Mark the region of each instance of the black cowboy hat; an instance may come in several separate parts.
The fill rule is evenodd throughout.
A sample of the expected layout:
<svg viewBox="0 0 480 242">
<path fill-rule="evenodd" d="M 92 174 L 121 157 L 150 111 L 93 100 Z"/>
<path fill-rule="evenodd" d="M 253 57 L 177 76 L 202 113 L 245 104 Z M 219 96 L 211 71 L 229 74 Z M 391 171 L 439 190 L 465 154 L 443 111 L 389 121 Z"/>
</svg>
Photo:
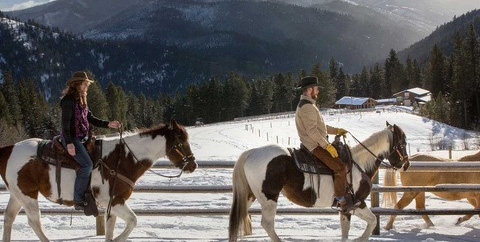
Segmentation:
<svg viewBox="0 0 480 242">
<path fill-rule="evenodd" d="M 300 80 L 298 84 L 297 89 L 304 89 L 310 87 L 317 86 L 321 85 L 318 82 L 318 78 L 314 76 L 306 76 Z"/>
</svg>

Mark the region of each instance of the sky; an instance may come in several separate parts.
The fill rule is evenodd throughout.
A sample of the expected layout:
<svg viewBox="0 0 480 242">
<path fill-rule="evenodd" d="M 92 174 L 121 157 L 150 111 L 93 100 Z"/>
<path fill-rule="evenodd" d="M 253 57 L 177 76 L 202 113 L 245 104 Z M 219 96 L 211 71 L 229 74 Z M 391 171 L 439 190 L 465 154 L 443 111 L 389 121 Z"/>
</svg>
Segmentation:
<svg viewBox="0 0 480 242">
<path fill-rule="evenodd" d="M 199 164 L 199 168 L 194 172 L 175 179 L 161 178 L 150 172 L 140 178 L 136 185 L 189 186 L 193 185 L 210 186 L 222 186 L 231 185 L 231 168 L 219 169 L 202 169 L 202 164 L 217 161 L 229 161 L 233 163 L 244 150 L 275 143 L 287 147 L 298 147 L 298 139 L 296 133 L 293 114 L 268 118 L 260 118 L 206 125 L 201 127 L 187 127 L 193 152 Z M 323 112 L 326 124 L 347 129 L 359 139 L 364 140 L 372 134 L 385 128 L 386 121 L 400 126 L 406 134 L 410 154 L 421 152 L 446 157 L 448 153 L 444 150 L 438 151 L 433 143 L 439 144 L 443 136 L 451 140 L 454 147 L 453 159 L 477 152 L 480 144 L 479 133 L 462 130 L 418 116 L 401 112 L 394 109 L 380 109 L 379 112 L 353 113 L 341 114 L 329 111 Z M 138 223 L 127 241 L 227 241 L 228 215 L 216 215 L 214 216 L 138 216 Z M 431 216 L 434 227 L 427 228 L 420 216 L 398 216 L 392 230 L 388 231 L 384 229 L 388 216 L 381 216 L 381 228 L 380 235 L 371 236 L 370 241 L 383 241 L 387 242 L 406 241 L 423 242 L 446 241 L 480 241 L 480 218 L 476 216 L 460 225 L 454 226 L 459 215 Z M 283 241 L 340 241 L 341 235 L 338 215 L 276 215 L 276 230 Z M 195 193 L 191 194 L 173 193 L 144 193 L 134 192 L 128 203 L 133 210 L 152 209 L 229 209 L 231 201 L 231 193 Z M 76 215 L 66 214 L 62 215 L 42 215 L 42 221 L 46 235 L 51 241 L 104 241 L 104 236 L 95 236 L 95 218 Z M 12 241 L 39 241 L 28 224 L 25 215 L 19 215 L 13 225 Z M 465 200 L 446 201 L 427 193 L 426 208 L 472 208 Z M 245 237 L 240 241 L 270 241 L 260 224 L 261 216 L 252 215 L 253 235 Z M 362 234 L 366 223 L 352 215 L 350 238 L 354 239 Z M 281 196 L 279 200 L 279 208 L 300 208 Z M 9 198 L 8 191 L 0 191 L 0 208 L 4 209 Z M 40 201 L 40 208 L 65 208 L 47 201 L 42 197 Z M 119 234 L 124 228 L 124 223 L 118 219 L 114 235 Z M 178 174 L 176 169 L 159 169 L 160 172 Z M 349 135 L 346 141 L 351 145 L 357 145 Z M 470 143 L 469 150 L 462 150 L 465 143 Z M 0 216 L 0 232 L 3 226 L 3 216 Z M 383 178 L 383 170 L 380 170 L 380 182 Z M 257 201 L 252 208 L 260 208 Z M 463 138 L 465 134 L 469 137 L 466 142 Z M 412 202 L 407 208 L 416 207 Z M 166 162 L 165 158 L 161 158 L 158 162 Z M 371 202 L 367 198 L 367 206 Z"/>
<path fill-rule="evenodd" d="M 0 10 L 3 11 L 11 11 L 23 9 L 32 7 L 38 5 L 54 1 L 56 0 L 0 0 Z"/>
</svg>

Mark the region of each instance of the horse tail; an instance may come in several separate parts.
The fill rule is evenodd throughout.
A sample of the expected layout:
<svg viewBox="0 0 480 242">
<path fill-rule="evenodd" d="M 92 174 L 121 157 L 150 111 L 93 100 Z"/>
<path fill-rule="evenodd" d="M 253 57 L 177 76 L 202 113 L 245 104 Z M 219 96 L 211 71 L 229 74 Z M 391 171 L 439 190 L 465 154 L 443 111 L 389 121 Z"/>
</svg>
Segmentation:
<svg viewBox="0 0 480 242">
<path fill-rule="evenodd" d="M 393 207 L 397 202 L 397 193 L 395 192 L 384 192 L 382 196 L 382 201 L 386 208 L 387 207 Z M 396 178 L 396 170 L 391 169 L 387 169 L 385 173 L 383 181 L 384 181 L 384 186 L 395 186 L 397 185 Z"/>
<path fill-rule="evenodd" d="M 247 180 L 245 173 L 244 167 L 245 163 L 248 158 L 249 152 L 247 151 L 241 154 L 236 163 L 233 170 L 233 177 L 232 181 L 233 189 L 232 206 L 230 211 L 229 224 L 229 241 L 232 242 L 237 241 L 238 234 L 240 226 L 243 225 L 244 229 L 243 230 L 244 234 L 251 234 L 251 225 L 250 220 L 248 216 L 248 209 L 247 205 L 248 201 L 248 197 L 252 192 Z"/>
</svg>

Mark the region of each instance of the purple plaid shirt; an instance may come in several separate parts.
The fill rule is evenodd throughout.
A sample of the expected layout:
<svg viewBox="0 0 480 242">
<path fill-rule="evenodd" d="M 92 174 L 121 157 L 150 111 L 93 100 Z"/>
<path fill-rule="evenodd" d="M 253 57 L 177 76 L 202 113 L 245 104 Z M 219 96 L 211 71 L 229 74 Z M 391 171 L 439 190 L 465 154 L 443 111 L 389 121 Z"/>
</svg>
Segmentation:
<svg viewBox="0 0 480 242">
<path fill-rule="evenodd" d="M 87 117 L 88 113 L 88 107 L 83 107 L 79 101 L 75 102 L 75 114 L 74 112 L 75 118 L 75 127 L 76 132 L 75 136 L 80 139 L 84 139 L 83 138 L 88 136 L 89 124 Z"/>
</svg>

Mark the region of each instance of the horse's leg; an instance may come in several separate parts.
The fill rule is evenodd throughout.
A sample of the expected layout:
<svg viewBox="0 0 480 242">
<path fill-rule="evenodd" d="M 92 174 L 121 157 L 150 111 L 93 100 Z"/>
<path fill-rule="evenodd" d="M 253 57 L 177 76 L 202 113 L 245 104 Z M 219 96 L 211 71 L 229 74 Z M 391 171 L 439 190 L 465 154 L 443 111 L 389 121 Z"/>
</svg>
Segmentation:
<svg viewBox="0 0 480 242">
<path fill-rule="evenodd" d="M 111 208 L 112 214 L 114 214 L 120 218 L 125 221 L 126 226 L 123 232 L 112 241 L 126 241 L 129 235 L 136 226 L 137 224 L 137 218 L 135 214 L 127 204 L 117 204 Z"/>
<path fill-rule="evenodd" d="M 418 195 L 418 192 L 405 192 L 397 203 L 394 208 L 397 209 L 402 209 L 410 204 L 414 198 Z M 385 227 L 386 230 L 388 230 L 392 229 L 394 221 L 396 217 L 396 215 L 391 215 L 387 224 Z"/>
<path fill-rule="evenodd" d="M 351 216 L 350 214 L 343 215 L 345 214 L 341 213 L 340 214 L 341 229 L 342 235 L 342 241 L 344 241 L 348 240 L 348 236 L 350 228 Z"/>
<path fill-rule="evenodd" d="M 473 215 L 474 214 L 469 214 L 471 215 L 465 215 L 462 217 L 458 218 L 457 223 L 456 221 L 456 225 L 458 225 L 465 221 L 469 220 Z M 473 206 L 474 206 L 475 209 L 477 209 L 479 208 L 479 204 L 476 198 L 467 198 L 468 202 Z"/>
<path fill-rule="evenodd" d="M 2 241 L 7 242 L 11 241 L 11 232 L 13 223 L 16 217 L 22 206 L 21 205 L 13 196 L 14 195 L 10 195 L 9 201 L 4 214 L 4 222 L 3 233 L 3 237 Z"/>
<path fill-rule="evenodd" d="M 105 236 L 106 241 L 111 241 L 113 238 L 115 225 L 117 216 L 110 214 L 110 218 L 106 218 L 108 217 L 105 215 L 106 227 L 106 238 Z"/>
<path fill-rule="evenodd" d="M 419 210 L 425 210 L 425 192 L 421 192 L 415 197 L 416 203 L 416 209 Z M 433 222 L 430 219 L 428 215 L 422 215 L 422 217 L 426 223 L 428 228 L 429 227 L 434 226 Z"/>
<path fill-rule="evenodd" d="M 24 196 L 24 198 L 20 203 L 22 204 L 28 219 L 28 223 L 30 226 L 34 231 L 38 237 L 42 242 L 49 241 L 45 234 L 44 233 L 41 223 L 40 218 L 40 212 L 38 204 L 38 200 L 28 197 Z"/>
<path fill-rule="evenodd" d="M 368 241 L 369 238 L 377 224 L 376 216 L 373 213 L 366 205 L 364 208 L 358 208 L 354 210 L 353 214 L 365 221 L 367 222 L 367 226 L 362 235 L 356 239 L 354 240 L 357 241 Z"/>
<path fill-rule="evenodd" d="M 269 236 L 272 240 L 272 241 L 277 242 L 281 241 L 277 234 L 276 233 L 274 227 L 274 221 L 276 213 L 277 204 L 278 203 L 272 200 L 269 200 L 261 204 L 262 214 L 261 224 Z"/>
</svg>

